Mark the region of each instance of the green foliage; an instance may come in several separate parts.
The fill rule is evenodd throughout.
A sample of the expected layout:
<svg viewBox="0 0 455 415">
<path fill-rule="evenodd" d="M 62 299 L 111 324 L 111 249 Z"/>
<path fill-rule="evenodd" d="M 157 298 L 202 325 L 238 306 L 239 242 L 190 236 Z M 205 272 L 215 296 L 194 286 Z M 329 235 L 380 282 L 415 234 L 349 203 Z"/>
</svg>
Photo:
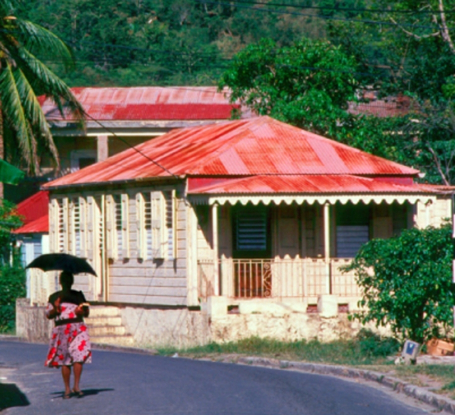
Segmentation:
<svg viewBox="0 0 455 415">
<path fill-rule="evenodd" d="M 386 240 L 376 239 L 368 242 L 362 247 L 353 261 L 349 266 L 343 267 L 345 271 L 356 271 L 357 281 L 362 290 L 362 299 L 359 304 L 364 310 L 354 314 L 353 318 L 365 323 L 372 321 L 378 326 L 389 325 L 396 336 L 422 342 L 432 336 L 446 336 L 453 324 L 453 313 L 452 308 L 455 304 L 455 294 L 452 284 L 452 243 L 450 225 L 439 228 L 413 229 L 404 231 L 401 235 Z"/>
<path fill-rule="evenodd" d="M 0 146 L 3 146 L 4 130 L 10 130 L 10 134 L 4 136 L 13 139 L 9 141 L 10 160 L 14 155 L 18 156 L 17 164 L 23 164 L 28 173 L 35 174 L 39 171 L 41 151 L 50 154 L 53 160 L 58 164 L 58 154 L 50 129 L 37 97 L 42 94 L 50 97 L 56 102 L 63 115 L 63 104 L 79 118 L 82 116 L 82 109 L 65 83 L 59 78 L 39 59 L 39 55 L 51 53 L 62 62 L 65 69 L 70 69 L 74 64 L 72 52 L 67 45 L 51 32 L 43 27 L 15 16 L 14 4 L 8 0 L 0 0 L 0 89 L 2 118 L 0 118 Z M 3 117 L 9 128 L 4 128 Z"/>
<path fill-rule="evenodd" d="M 0 203 L 0 264 L 4 263 L 8 261 L 11 253 L 11 241 L 12 243 L 11 234 L 11 230 L 18 228 L 22 225 L 22 221 L 21 216 L 18 215 L 16 211 L 16 206 L 10 202 L 6 200 L 2 200 L 2 203 Z"/>
<path fill-rule="evenodd" d="M 12 267 L 8 265 L 0 266 L 0 332 L 10 332 L 14 330 L 15 324 L 15 319 L 16 299 L 18 298 L 25 297 L 26 293 L 25 288 L 25 270 L 18 265 Z"/>
<path fill-rule="evenodd" d="M 205 4 L 192 0 L 143 0 L 129 1 L 107 0 L 66 0 L 54 1 L 28 0 L 21 4 L 20 14 L 50 29 L 74 47 L 78 65 L 75 74 L 65 74 L 58 60 L 50 52 L 44 59 L 72 86 L 88 86 L 189 85 L 215 85 L 225 66 L 225 61 L 247 45 L 264 37 L 271 37 L 281 45 L 289 44 L 292 40 L 308 33 L 314 36 L 324 32 L 320 24 L 303 16 L 282 16 L 272 13 L 252 12 L 248 9 L 222 4 Z"/>
<path fill-rule="evenodd" d="M 239 99 L 260 114 L 270 116 L 330 137 L 342 137 L 349 125 L 350 116 L 347 112 L 348 101 L 353 99 L 357 84 L 352 74 L 355 67 L 355 61 L 347 56 L 338 48 L 326 41 L 314 41 L 305 38 L 289 46 L 279 48 L 271 39 L 263 39 L 257 44 L 250 45 L 236 55 L 230 67 L 223 75 L 219 84 L 220 88 L 229 87 L 232 91 L 231 100 Z"/>
<path fill-rule="evenodd" d="M 398 342 L 394 339 L 382 338 L 363 329 L 356 338 L 351 340 L 339 340 L 327 343 L 322 343 L 316 340 L 302 340 L 291 342 L 284 342 L 279 340 L 268 338 L 251 337 L 234 342 L 218 343 L 213 343 L 183 350 L 174 348 L 159 349 L 160 354 L 169 355 L 176 353 L 193 355 L 198 356 L 210 354 L 238 354 L 267 356 L 284 359 L 343 364 L 380 364 L 386 361 L 385 357 L 395 354 L 399 346 Z"/>
</svg>

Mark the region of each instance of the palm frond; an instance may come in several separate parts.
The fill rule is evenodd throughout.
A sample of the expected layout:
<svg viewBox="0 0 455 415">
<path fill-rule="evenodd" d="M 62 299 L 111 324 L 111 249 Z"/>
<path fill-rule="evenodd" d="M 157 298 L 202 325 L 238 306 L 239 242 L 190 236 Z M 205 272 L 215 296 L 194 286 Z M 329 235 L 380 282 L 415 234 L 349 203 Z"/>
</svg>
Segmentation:
<svg viewBox="0 0 455 415">
<path fill-rule="evenodd" d="M 11 15 L 14 11 L 13 3 L 9 0 L 0 0 L 0 18 L 3 18 Z"/>
<path fill-rule="evenodd" d="M 81 105 L 76 99 L 68 86 L 44 64 L 25 48 L 20 48 L 17 53 L 22 62 L 21 68 L 29 81 L 33 90 L 38 90 L 55 101 L 59 108 L 60 113 L 64 116 L 64 109 L 62 103 L 66 106 L 76 119 L 83 122 L 84 118 L 84 111 Z"/>
<path fill-rule="evenodd" d="M 33 130 L 37 131 L 44 140 L 44 145 L 49 151 L 57 167 L 59 167 L 59 155 L 44 113 L 38 100 L 28 80 L 22 71 L 18 68 L 14 73 L 17 88 L 25 114 L 31 125 Z"/>
<path fill-rule="evenodd" d="M 15 132 L 22 155 L 30 173 L 36 174 L 37 170 L 38 161 L 36 149 L 36 142 L 33 135 L 29 121 L 27 119 L 22 106 L 19 92 L 17 87 L 12 67 L 8 62 L 0 73 L 0 93 L 2 110 L 11 127 Z"/>
<path fill-rule="evenodd" d="M 75 58 L 71 49 L 64 41 L 47 29 L 37 24 L 24 20 L 17 19 L 15 23 L 19 31 L 21 39 L 24 39 L 24 47 L 35 52 L 48 54 L 51 53 L 53 58 L 57 57 L 61 59 L 67 70 L 73 69 L 75 65 Z"/>
</svg>

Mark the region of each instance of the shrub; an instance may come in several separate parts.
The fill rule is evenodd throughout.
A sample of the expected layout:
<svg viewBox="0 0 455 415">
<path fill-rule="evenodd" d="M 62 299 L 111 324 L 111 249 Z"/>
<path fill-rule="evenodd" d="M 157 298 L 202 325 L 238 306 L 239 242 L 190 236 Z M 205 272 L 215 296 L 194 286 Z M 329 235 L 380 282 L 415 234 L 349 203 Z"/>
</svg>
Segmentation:
<svg viewBox="0 0 455 415">
<path fill-rule="evenodd" d="M 453 307 L 455 303 L 455 298 L 452 281 L 452 249 L 451 229 L 448 224 L 440 228 L 412 229 L 403 231 L 401 235 L 386 240 L 378 239 L 370 241 L 363 246 L 351 264 L 341 269 L 345 271 L 355 270 L 357 277 L 357 282 L 362 290 L 362 298 L 358 305 L 366 308 L 350 317 L 365 323 L 373 320 L 377 326 L 389 325 L 397 338 L 410 338 L 420 343 L 432 336 L 446 337 L 453 325 Z"/>
<path fill-rule="evenodd" d="M 14 330 L 15 326 L 15 312 L 16 298 L 25 297 L 26 293 L 25 284 L 26 279 L 25 276 L 25 270 L 18 265 L 11 266 L 5 265 L 0 268 L 0 332 L 10 332 Z"/>
</svg>

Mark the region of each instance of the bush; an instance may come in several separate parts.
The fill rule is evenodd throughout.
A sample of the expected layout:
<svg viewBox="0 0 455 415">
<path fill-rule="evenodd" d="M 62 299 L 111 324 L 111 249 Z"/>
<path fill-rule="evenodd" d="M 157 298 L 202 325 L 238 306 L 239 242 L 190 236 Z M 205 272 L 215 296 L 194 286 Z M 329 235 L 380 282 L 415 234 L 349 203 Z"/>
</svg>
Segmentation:
<svg viewBox="0 0 455 415">
<path fill-rule="evenodd" d="M 357 339 L 359 343 L 360 352 L 362 356 L 373 357 L 385 357 L 395 355 L 399 351 L 400 347 L 400 342 L 396 339 L 388 337 L 387 338 L 383 338 L 369 330 L 363 329 L 357 334 Z"/>
<path fill-rule="evenodd" d="M 21 267 L 17 265 L 13 266 L 5 265 L 0 268 L 0 332 L 10 332 L 14 330 L 15 326 L 15 307 L 17 298 L 25 297 L 26 293 L 25 283 L 26 281 L 25 274 L 25 270 Z"/>
<path fill-rule="evenodd" d="M 362 290 L 362 299 L 358 304 L 366 309 L 352 315 L 351 318 L 357 319 L 364 323 L 372 321 L 378 326 L 389 325 L 397 338 L 408 338 L 421 343 L 430 337 L 446 337 L 453 326 L 453 315 L 452 308 L 455 303 L 455 298 L 452 280 L 452 251 L 451 226 L 445 225 L 440 228 L 412 229 L 403 231 L 401 235 L 386 240 L 376 239 L 364 244 L 350 266 L 342 267 L 345 271 L 355 270 L 357 277 L 357 282 Z"/>
</svg>

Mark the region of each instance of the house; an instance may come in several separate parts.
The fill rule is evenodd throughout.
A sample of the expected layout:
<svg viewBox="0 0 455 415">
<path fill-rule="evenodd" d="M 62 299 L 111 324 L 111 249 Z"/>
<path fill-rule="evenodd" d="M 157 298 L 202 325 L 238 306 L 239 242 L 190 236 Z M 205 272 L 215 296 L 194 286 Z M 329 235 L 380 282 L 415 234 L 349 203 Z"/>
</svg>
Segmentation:
<svg viewBox="0 0 455 415">
<path fill-rule="evenodd" d="M 49 222 L 48 210 L 49 202 L 49 191 L 40 191 L 17 205 L 17 213 L 22 217 L 23 221 L 22 226 L 12 231 L 13 236 L 21 246 L 21 261 L 24 266 L 40 255 L 49 252 L 49 234 L 48 236 Z M 28 269 L 26 272 L 26 279 L 27 298 L 43 303 L 46 301 L 48 294 L 55 286 L 55 281 L 52 281 L 39 270 L 35 269 Z"/>
<path fill-rule="evenodd" d="M 44 154 L 41 159 L 41 176 L 34 178 L 28 177 L 20 186 L 6 186 L 6 198 L 16 203 L 20 202 L 38 191 L 40 186 L 48 181 L 92 164 L 138 144 L 160 136 L 173 129 L 202 125 L 229 120 L 233 114 L 240 111 L 240 105 L 229 103 L 228 91 L 218 91 L 216 87 L 190 87 L 186 86 L 176 87 L 87 87 L 71 88 L 72 92 L 81 104 L 86 114 L 86 122 L 85 129 L 80 129 L 68 111 L 63 118 L 53 100 L 41 98 L 41 105 L 51 129 L 60 158 L 61 166 L 60 171 L 56 173 L 49 157 Z M 242 108 L 242 116 L 248 116 L 249 112 Z"/>
<path fill-rule="evenodd" d="M 281 338 L 306 336 L 311 312 L 319 310 L 324 316 L 333 317 L 341 310 L 355 308 L 360 294 L 353 275 L 340 273 L 339 267 L 352 259 L 361 245 L 373 238 L 387 238 L 413 226 L 438 225 L 451 214 L 450 200 L 439 187 L 415 183 L 420 171 L 372 155 L 267 117 L 260 117 L 209 125 L 178 129 L 51 182 L 43 186 L 50 198 L 50 251 L 67 252 L 88 258 L 100 277 L 77 276 L 77 285 L 91 302 L 115 305 L 124 311 L 123 319 L 140 342 L 174 342 L 193 336 L 189 343 L 200 343 L 210 339 L 231 339 L 247 335 L 273 335 L 270 316 L 287 318 L 278 323 Z"/>
</svg>

